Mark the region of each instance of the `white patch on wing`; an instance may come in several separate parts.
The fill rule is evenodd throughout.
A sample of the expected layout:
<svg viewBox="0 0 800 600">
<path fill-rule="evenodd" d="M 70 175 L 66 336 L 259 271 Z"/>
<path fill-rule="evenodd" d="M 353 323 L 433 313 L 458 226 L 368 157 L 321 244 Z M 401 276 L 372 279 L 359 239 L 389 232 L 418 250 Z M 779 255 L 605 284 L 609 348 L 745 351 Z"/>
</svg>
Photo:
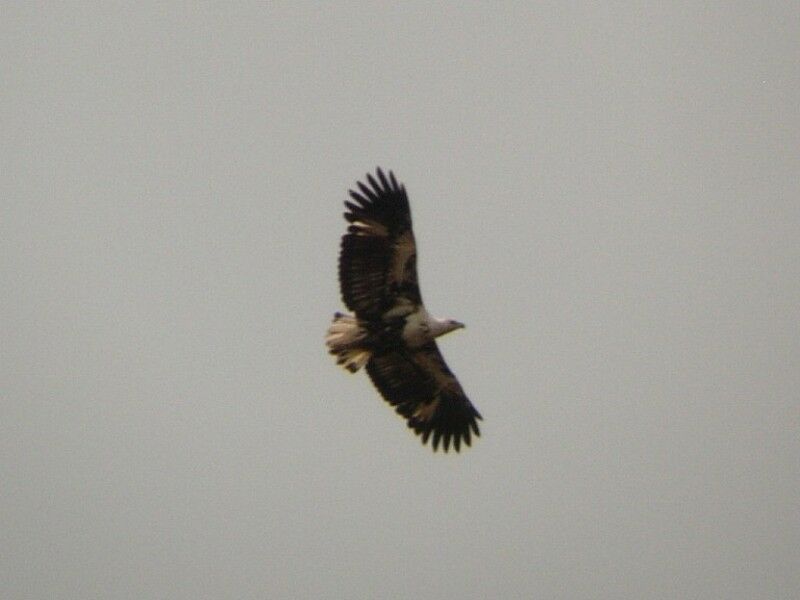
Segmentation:
<svg viewBox="0 0 800 600">
<path fill-rule="evenodd" d="M 386 226 L 379 222 L 371 219 L 362 219 L 354 221 L 351 225 L 357 229 L 354 235 L 363 236 L 369 236 L 388 237 L 388 232 Z"/>
<path fill-rule="evenodd" d="M 437 396 L 436 398 L 429 402 L 425 403 L 421 403 L 419 407 L 414 412 L 412 416 L 419 421 L 429 421 L 435 413 L 440 403 L 440 397 Z"/>
<path fill-rule="evenodd" d="M 382 315 L 385 319 L 389 319 L 397 317 L 404 317 L 409 315 L 414 311 L 416 307 L 414 303 L 405 297 L 398 297 L 395 306 Z"/>
<path fill-rule="evenodd" d="M 415 240 L 411 230 L 407 230 L 396 240 L 393 250 L 392 264 L 390 274 L 390 280 L 394 282 L 401 282 L 407 279 L 405 271 L 407 260 L 416 254 Z"/>
</svg>

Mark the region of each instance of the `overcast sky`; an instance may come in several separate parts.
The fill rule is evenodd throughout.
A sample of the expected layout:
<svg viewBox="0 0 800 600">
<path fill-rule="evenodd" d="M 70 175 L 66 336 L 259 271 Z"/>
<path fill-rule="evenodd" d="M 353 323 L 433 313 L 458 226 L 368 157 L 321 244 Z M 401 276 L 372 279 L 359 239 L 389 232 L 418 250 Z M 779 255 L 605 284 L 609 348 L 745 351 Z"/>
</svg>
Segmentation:
<svg viewBox="0 0 800 600">
<path fill-rule="evenodd" d="M 7 599 L 298 598 L 792 599 L 800 596 L 800 10 L 798 2 L 560 3 L 383 4 L 363 3 L 19 3 L 0 8 L 2 101 L 0 257 L 0 596 Z M 439 345 L 483 419 L 481 437 L 460 454 L 433 453 L 378 396 L 366 376 L 342 371 L 325 351 L 322 338 L 333 312 L 342 309 L 335 272 L 346 189 L 377 165 L 392 169 L 409 190 L 418 243 L 421 286 L 429 311 L 467 323 Z"/>
</svg>

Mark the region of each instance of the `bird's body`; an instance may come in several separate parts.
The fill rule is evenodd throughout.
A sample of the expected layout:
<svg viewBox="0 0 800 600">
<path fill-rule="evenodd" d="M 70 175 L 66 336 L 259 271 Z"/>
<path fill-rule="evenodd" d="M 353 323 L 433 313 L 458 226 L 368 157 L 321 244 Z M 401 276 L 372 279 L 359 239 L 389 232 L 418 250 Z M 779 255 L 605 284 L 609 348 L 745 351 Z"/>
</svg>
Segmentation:
<svg viewBox="0 0 800 600">
<path fill-rule="evenodd" d="M 379 168 L 376 179 L 367 174 L 368 186 L 358 182 L 359 192 L 349 192 L 354 202 L 346 202 L 345 218 L 350 224 L 343 238 L 339 263 L 339 276 L 344 302 L 355 314 L 336 313 L 325 342 L 339 363 L 352 372 L 364 367 L 381 395 L 405 418 L 424 443 L 431 437 L 435 451 L 441 439 L 445 452 L 451 444 L 458 452 L 461 442 L 471 444 L 471 434 L 479 435 L 477 421 L 481 416 L 467 398 L 457 380 L 445 363 L 434 338 L 464 326 L 455 320 L 432 318 L 422 303 L 416 273 L 416 245 L 411 225 L 410 208 L 405 190 L 390 171 L 388 179 Z"/>
</svg>

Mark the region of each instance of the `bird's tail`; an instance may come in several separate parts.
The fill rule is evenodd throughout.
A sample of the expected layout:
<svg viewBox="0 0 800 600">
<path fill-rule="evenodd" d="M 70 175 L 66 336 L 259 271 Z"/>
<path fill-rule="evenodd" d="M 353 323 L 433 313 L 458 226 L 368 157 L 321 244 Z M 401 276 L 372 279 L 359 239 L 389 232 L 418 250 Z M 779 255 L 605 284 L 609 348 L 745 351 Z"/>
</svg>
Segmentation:
<svg viewBox="0 0 800 600">
<path fill-rule="evenodd" d="M 337 363 L 343 366 L 351 372 L 356 372 L 368 362 L 372 353 L 369 348 L 364 347 L 364 342 L 368 335 L 367 331 L 355 316 L 343 314 L 336 312 L 333 321 L 327 332 L 325 341 L 330 353 L 337 357 Z"/>
</svg>

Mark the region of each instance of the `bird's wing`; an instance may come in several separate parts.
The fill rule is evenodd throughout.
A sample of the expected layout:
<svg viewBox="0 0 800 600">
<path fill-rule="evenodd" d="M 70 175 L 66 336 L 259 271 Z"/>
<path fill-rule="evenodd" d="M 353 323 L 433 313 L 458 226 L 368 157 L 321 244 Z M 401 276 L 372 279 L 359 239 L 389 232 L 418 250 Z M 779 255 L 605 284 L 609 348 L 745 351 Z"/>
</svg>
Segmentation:
<svg viewBox="0 0 800 600">
<path fill-rule="evenodd" d="M 344 213 L 345 219 L 350 223 L 347 234 L 343 236 L 339 261 L 339 277 L 344 304 L 361 318 L 376 319 L 393 309 L 402 309 L 403 305 L 408 305 L 408 312 L 422 302 L 417 280 L 416 261 L 416 246 L 413 233 L 408 199 L 404 186 L 398 184 L 392 172 L 387 177 L 379 167 L 376 172 L 377 179 L 370 174 L 366 176 L 367 183 L 357 182 L 358 191 L 349 191 L 352 201 L 345 202 L 348 211 Z"/>
<path fill-rule="evenodd" d="M 447 366 L 435 342 L 431 342 L 421 347 L 414 349 L 398 347 L 373 356 L 366 367 L 369 375 L 377 389 L 388 403 L 395 407 L 397 413 L 406 418 L 409 427 L 421 436 L 424 445 L 432 436 L 432 446 L 435 451 L 441 441 L 446 453 L 452 441 L 455 450 L 459 452 L 462 440 L 469 447 L 472 434 L 479 435 L 477 420 L 482 418 L 465 394 L 457 379 Z"/>
</svg>

